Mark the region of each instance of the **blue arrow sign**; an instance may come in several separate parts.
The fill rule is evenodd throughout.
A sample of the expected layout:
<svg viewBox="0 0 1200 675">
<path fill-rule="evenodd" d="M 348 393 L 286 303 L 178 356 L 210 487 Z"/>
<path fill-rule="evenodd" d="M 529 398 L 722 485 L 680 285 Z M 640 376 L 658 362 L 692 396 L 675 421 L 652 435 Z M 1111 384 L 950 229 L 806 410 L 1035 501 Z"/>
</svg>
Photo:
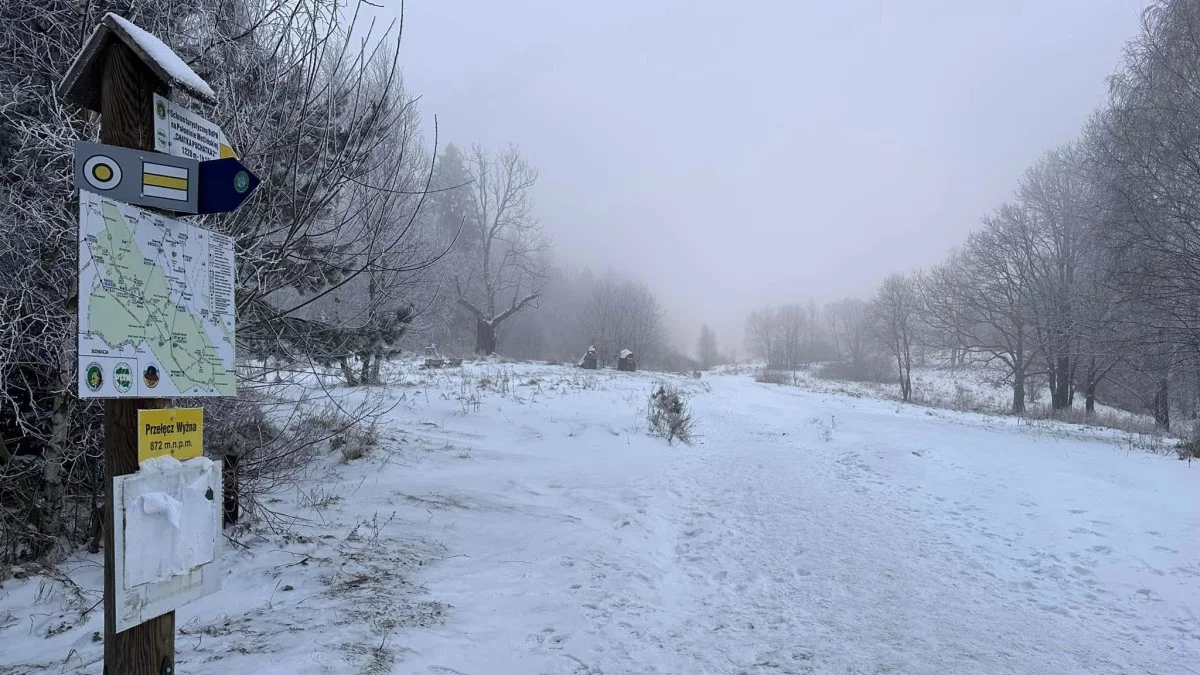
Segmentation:
<svg viewBox="0 0 1200 675">
<path fill-rule="evenodd" d="M 199 180 L 198 213 L 203 214 L 232 212 L 237 209 L 241 204 L 260 184 L 260 179 L 251 172 L 235 157 L 199 162 Z"/>
</svg>

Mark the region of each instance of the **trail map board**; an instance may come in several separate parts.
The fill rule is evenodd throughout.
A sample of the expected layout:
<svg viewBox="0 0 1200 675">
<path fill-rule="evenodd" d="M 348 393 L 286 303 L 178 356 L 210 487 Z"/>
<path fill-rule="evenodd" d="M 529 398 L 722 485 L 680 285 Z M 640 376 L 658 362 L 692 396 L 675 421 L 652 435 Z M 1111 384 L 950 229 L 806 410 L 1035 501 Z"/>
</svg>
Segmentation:
<svg viewBox="0 0 1200 675">
<path fill-rule="evenodd" d="M 231 238 L 80 189 L 79 395 L 84 398 L 207 396 L 236 396 L 234 301 L 234 252 Z"/>
</svg>

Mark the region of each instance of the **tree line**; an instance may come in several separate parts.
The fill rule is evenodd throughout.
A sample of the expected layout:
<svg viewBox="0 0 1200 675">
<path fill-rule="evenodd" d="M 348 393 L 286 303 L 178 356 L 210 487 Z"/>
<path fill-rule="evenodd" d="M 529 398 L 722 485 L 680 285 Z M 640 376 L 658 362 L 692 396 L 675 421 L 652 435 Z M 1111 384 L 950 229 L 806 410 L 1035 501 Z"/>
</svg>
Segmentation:
<svg viewBox="0 0 1200 675">
<path fill-rule="evenodd" d="M 906 401 L 912 397 L 912 367 L 924 362 L 983 364 L 1011 389 L 1011 412 L 1023 413 L 1030 398 L 1045 390 L 1053 411 L 1071 410 L 1081 399 L 1087 416 L 1094 414 L 1098 402 L 1151 414 L 1160 427 L 1171 430 L 1174 415 L 1194 419 L 1200 414 L 1200 200 L 1200 146 L 1194 141 L 1200 124 L 1200 5 L 1186 0 L 1161 0 L 1144 9 L 1138 36 L 1128 43 L 1120 69 L 1110 78 L 1109 96 L 1073 141 L 1047 151 L 1022 177 L 1011 200 L 996 207 L 946 260 L 927 269 L 896 273 L 886 277 L 869 303 L 850 299 L 826 307 L 825 341 L 833 345 L 835 360 L 860 377 L 866 362 L 885 360 Z M 815 322 L 815 313 L 788 307 L 752 314 L 747 325 L 747 345 L 769 362 L 795 366 L 802 324 Z"/>
</svg>

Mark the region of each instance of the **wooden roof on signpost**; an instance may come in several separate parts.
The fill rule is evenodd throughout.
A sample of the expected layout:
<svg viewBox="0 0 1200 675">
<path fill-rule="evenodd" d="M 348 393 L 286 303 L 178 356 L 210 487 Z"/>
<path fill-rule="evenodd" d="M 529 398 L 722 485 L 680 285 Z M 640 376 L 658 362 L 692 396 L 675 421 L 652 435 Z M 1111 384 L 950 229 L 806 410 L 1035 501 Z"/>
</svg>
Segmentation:
<svg viewBox="0 0 1200 675">
<path fill-rule="evenodd" d="M 108 13 L 97 26 L 73 62 L 58 89 L 58 94 L 62 99 L 93 111 L 100 112 L 100 78 L 98 69 L 103 63 L 103 57 L 112 40 L 118 39 L 130 48 L 160 80 L 173 89 L 180 90 L 205 103 L 216 104 L 216 97 L 211 87 L 190 68 L 178 55 L 155 36 L 116 14 Z"/>
</svg>

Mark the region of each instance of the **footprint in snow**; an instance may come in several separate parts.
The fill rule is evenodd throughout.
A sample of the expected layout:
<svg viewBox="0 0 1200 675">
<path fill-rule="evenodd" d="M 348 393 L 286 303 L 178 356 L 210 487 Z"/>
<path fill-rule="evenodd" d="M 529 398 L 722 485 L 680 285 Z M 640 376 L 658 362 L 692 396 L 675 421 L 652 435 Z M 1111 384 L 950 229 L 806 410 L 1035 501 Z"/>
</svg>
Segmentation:
<svg viewBox="0 0 1200 675">
<path fill-rule="evenodd" d="M 1064 616 L 1070 616 L 1070 612 L 1066 609 L 1055 605 L 1042 604 L 1044 605 L 1039 605 L 1039 608 L 1047 612 L 1058 614 Z"/>
<path fill-rule="evenodd" d="M 533 650 L 541 647 L 544 643 L 545 639 L 542 635 L 536 634 L 529 634 L 524 640 L 526 648 Z"/>
</svg>

